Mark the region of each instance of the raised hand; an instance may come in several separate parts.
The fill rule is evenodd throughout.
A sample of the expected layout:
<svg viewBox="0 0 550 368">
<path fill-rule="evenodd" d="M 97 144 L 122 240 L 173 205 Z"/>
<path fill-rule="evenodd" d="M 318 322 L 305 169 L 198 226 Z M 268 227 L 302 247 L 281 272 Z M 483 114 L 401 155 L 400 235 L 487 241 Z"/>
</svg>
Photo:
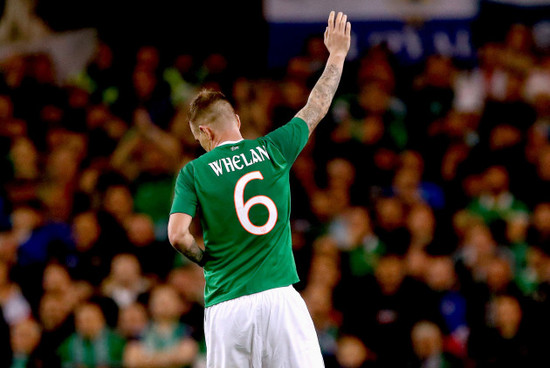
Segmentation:
<svg viewBox="0 0 550 368">
<path fill-rule="evenodd" d="M 347 15 L 340 12 L 336 15 L 334 11 L 332 11 L 329 16 L 328 21 L 328 25 L 326 28 L 324 35 L 324 42 L 330 54 L 345 56 L 350 48 L 351 30 L 351 23 L 347 21 Z"/>
<path fill-rule="evenodd" d="M 329 52 L 329 56 L 324 71 L 310 93 L 307 104 L 295 116 L 304 120 L 308 127 L 310 135 L 321 120 L 325 116 L 329 109 L 341 78 L 345 59 L 350 47 L 351 24 L 347 20 L 347 16 L 340 11 L 336 16 L 333 10 L 329 16 L 328 23 L 324 35 L 324 42 Z"/>
</svg>

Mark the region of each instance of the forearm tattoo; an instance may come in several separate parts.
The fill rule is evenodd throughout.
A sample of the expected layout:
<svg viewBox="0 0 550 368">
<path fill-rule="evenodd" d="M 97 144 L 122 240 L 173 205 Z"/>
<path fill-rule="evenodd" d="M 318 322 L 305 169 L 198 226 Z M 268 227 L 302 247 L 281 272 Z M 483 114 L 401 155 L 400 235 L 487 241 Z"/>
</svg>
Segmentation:
<svg viewBox="0 0 550 368">
<path fill-rule="evenodd" d="M 307 123 L 310 134 L 311 134 L 320 121 L 327 113 L 340 81 L 342 71 L 342 67 L 334 64 L 328 64 L 323 73 L 313 88 L 306 105 L 297 115 Z"/>
<path fill-rule="evenodd" d="M 191 247 L 179 247 L 178 250 L 185 256 L 192 261 L 196 263 L 201 266 L 203 266 L 206 261 L 205 253 L 198 245 L 194 239 Z"/>
</svg>

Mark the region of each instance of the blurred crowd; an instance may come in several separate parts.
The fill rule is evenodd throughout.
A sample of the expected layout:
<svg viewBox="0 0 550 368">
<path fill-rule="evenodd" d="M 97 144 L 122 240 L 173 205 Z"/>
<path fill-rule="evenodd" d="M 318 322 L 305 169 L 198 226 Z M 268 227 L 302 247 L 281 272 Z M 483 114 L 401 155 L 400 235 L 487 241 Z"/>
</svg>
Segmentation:
<svg viewBox="0 0 550 368">
<path fill-rule="evenodd" d="M 466 66 L 444 55 L 429 55 L 421 65 L 404 67 L 384 45 L 372 47 L 346 65 L 343 80 L 330 111 L 294 165 L 291 176 L 293 248 L 301 281 L 297 286 L 312 313 L 327 368 L 404 367 L 440 368 L 545 366 L 549 364 L 550 251 L 550 54 L 534 46 L 530 27 L 514 23 L 502 41 L 480 44 L 476 62 Z M 219 89 L 230 98 L 242 122 L 243 137 L 254 139 L 289 121 L 304 104 L 328 57 L 321 37 L 311 37 L 299 54 L 283 69 L 252 78 L 234 73 L 230 60 L 218 52 L 200 58 L 186 53 L 167 57 L 154 45 L 141 45 L 129 61 L 120 59 L 109 44 L 101 42 L 91 63 L 64 85 L 56 84 L 54 66 L 47 54 L 15 55 L 0 65 L 0 363 L 1 367 L 204 367 L 203 270 L 176 253 L 167 242 L 166 228 L 177 170 L 203 152 L 189 132 L 186 116 L 187 102 L 202 88 Z M 201 237 L 200 223 L 193 223 L 194 233 Z"/>
</svg>

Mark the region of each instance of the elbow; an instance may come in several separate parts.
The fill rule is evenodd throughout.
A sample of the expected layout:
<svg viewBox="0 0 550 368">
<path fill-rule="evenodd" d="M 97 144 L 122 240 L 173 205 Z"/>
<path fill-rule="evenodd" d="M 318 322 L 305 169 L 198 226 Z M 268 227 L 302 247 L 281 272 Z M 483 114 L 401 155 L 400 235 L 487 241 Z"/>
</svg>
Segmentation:
<svg viewBox="0 0 550 368">
<path fill-rule="evenodd" d="M 178 251 L 185 254 L 189 252 L 189 250 L 193 248 L 194 239 L 191 233 L 189 227 L 191 223 L 192 217 L 188 215 L 180 213 L 170 215 L 168 224 L 168 239 L 171 245 Z"/>
<path fill-rule="evenodd" d="M 169 228 L 168 235 L 168 239 L 170 244 L 171 244 L 174 248 L 176 243 L 177 244 L 179 236 L 176 232 L 172 231 L 171 232 Z"/>
<path fill-rule="evenodd" d="M 193 238 L 189 232 L 185 233 L 186 232 L 175 232 L 168 236 L 169 241 L 172 246 L 176 251 L 184 254 L 188 253 L 192 246 L 193 242 L 192 243 Z"/>
<path fill-rule="evenodd" d="M 168 239 L 171 245 L 177 250 L 179 250 L 185 247 L 186 243 L 186 241 L 191 235 L 188 230 L 183 230 L 179 229 L 175 226 L 171 226 L 169 223 L 168 232 Z"/>
<path fill-rule="evenodd" d="M 172 230 L 171 232 L 169 229 L 168 234 L 168 239 L 170 243 L 173 247 L 177 249 L 181 247 L 184 244 L 185 234 L 184 232 L 176 230 Z"/>
</svg>

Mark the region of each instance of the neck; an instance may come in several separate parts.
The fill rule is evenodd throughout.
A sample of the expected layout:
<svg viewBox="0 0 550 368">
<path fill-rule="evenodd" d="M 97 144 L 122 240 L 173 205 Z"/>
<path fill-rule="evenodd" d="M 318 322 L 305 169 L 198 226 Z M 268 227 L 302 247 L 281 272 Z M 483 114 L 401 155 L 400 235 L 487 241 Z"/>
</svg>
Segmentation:
<svg viewBox="0 0 550 368">
<path fill-rule="evenodd" d="M 215 148 L 224 142 L 231 141 L 238 141 L 243 139 L 242 135 L 241 135 L 240 131 L 231 131 L 224 134 L 222 134 L 215 138 L 212 142 L 211 149 Z"/>
</svg>

